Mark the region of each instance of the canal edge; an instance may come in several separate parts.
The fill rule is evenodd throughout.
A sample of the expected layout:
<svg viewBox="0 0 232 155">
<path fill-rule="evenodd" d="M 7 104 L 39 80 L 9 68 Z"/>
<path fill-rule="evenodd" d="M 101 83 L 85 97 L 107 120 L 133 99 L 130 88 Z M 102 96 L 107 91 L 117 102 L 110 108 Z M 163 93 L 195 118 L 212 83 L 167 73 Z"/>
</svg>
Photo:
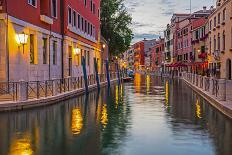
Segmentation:
<svg viewBox="0 0 232 155">
<path fill-rule="evenodd" d="M 216 99 L 212 97 L 208 94 L 200 89 L 193 85 L 189 82 L 186 80 L 182 78 L 187 85 L 188 86 L 198 94 L 201 96 L 207 101 L 215 108 L 223 114 L 230 118 L 231 120 L 232 118 L 232 109 L 224 105 L 228 103 L 224 102 L 226 103 L 221 103 L 224 101 L 219 101 Z"/>
<path fill-rule="evenodd" d="M 25 101 L 9 102 L 4 102 L 0 104 L 0 112 L 5 112 L 18 111 L 23 110 L 36 108 L 41 107 L 43 107 L 56 104 L 58 102 L 64 101 L 72 98 L 77 97 L 81 95 L 85 94 L 85 89 L 83 88 L 75 90 L 69 92 L 63 93 L 56 96 L 53 96 L 45 98 L 29 100 Z M 97 84 L 89 86 L 89 91 L 93 91 L 97 89 Z M 100 84 L 101 87 L 105 87 L 107 84 L 107 82 L 104 82 Z M 113 80 L 111 80 L 111 83 L 116 83 L 117 81 L 117 79 Z"/>
</svg>

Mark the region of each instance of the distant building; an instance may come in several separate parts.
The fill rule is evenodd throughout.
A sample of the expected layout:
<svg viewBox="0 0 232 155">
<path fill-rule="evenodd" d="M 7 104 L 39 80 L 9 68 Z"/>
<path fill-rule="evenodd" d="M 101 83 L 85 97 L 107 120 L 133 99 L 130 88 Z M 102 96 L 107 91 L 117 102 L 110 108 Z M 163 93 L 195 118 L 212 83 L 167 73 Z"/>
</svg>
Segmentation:
<svg viewBox="0 0 232 155">
<path fill-rule="evenodd" d="M 153 48 L 152 46 L 151 62 L 152 70 L 155 71 L 163 71 L 161 70 L 164 66 L 162 65 L 164 65 L 163 62 L 163 54 L 165 49 L 164 45 L 165 43 L 163 38 L 160 38 L 160 39 L 156 41 L 156 44 Z"/>
<path fill-rule="evenodd" d="M 171 26 L 172 25 L 168 24 L 165 31 L 164 32 L 164 37 L 165 47 L 163 55 L 164 68 L 166 65 L 170 65 L 173 61 L 173 50 L 174 52 L 173 47 L 173 34 L 171 30 Z M 167 68 L 164 69 L 167 70 Z"/>
<path fill-rule="evenodd" d="M 152 50 L 151 52 L 152 47 L 154 47 L 156 43 L 156 39 L 148 40 L 144 39 L 144 45 L 145 59 L 145 65 L 146 69 L 150 69 L 151 65 L 151 56 Z"/>
<path fill-rule="evenodd" d="M 145 69 L 145 52 L 144 45 L 144 41 L 141 41 L 136 43 L 132 46 L 134 50 L 134 69 L 136 70 L 140 70 Z"/>
</svg>

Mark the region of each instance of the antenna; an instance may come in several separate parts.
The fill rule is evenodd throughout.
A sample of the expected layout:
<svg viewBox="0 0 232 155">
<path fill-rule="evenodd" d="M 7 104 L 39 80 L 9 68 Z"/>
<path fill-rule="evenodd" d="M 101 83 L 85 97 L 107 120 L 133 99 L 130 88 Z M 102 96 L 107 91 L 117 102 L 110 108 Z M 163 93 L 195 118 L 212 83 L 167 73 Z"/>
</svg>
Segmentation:
<svg viewBox="0 0 232 155">
<path fill-rule="evenodd" d="M 190 15 L 192 12 L 192 0 L 190 0 Z"/>
</svg>

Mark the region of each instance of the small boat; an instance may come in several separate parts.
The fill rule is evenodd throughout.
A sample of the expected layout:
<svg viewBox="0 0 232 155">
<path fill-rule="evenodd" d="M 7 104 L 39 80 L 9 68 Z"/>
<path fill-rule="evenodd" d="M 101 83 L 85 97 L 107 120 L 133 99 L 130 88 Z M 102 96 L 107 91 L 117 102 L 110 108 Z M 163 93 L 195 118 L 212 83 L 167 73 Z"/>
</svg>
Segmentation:
<svg viewBox="0 0 232 155">
<path fill-rule="evenodd" d="M 123 82 L 129 82 L 133 81 L 133 78 L 131 77 L 125 77 L 124 79 L 123 77 Z"/>
</svg>

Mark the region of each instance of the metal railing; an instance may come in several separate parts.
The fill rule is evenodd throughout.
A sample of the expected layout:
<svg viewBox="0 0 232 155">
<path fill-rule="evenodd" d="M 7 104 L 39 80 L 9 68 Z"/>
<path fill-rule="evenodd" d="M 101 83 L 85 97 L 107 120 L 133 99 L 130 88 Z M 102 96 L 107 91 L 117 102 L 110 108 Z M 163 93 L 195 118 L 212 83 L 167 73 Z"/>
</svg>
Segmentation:
<svg viewBox="0 0 232 155">
<path fill-rule="evenodd" d="M 78 77 L 70 77 L 62 79 L 58 79 L 42 81 L 34 81 L 24 82 L 25 84 L 25 94 L 25 98 L 30 100 L 33 99 L 37 99 L 44 98 L 61 94 L 67 92 L 84 88 L 84 78 L 85 77 L 82 76 Z M 0 102 L 9 101 L 18 101 L 20 97 L 19 96 L 21 89 L 20 91 L 20 86 L 21 82 L 0 82 Z M 88 86 L 94 85 L 97 84 L 96 78 L 96 74 L 92 74 L 87 76 L 88 82 Z M 106 82 L 107 78 L 106 74 L 99 74 L 99 77 L 100 83 Z M 117 78 L 117 73 L 110 73 L 110 79 L 112 80 Z"/>
</svg>

